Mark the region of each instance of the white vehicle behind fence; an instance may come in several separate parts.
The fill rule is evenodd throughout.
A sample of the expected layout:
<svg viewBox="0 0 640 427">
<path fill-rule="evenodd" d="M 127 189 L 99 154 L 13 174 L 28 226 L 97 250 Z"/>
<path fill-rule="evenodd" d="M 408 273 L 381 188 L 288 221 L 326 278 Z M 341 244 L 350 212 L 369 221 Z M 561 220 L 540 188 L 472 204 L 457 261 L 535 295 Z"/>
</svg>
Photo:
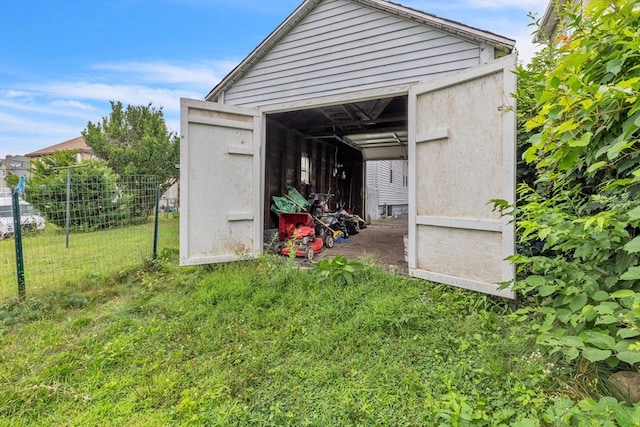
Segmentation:
<svg viewBox="0 0 640 427">
<path fill-rule="evenodd" d="M 33 231 L 45 229 L 45 220 L 33 206 L 24 200 L 20 200 L 20 205 L 21 227 L 24 231 Z M 14 234 L 14 227 L 12 209 L 12 197 L 0 197 L 0 239 L 4 239 Z"/>
</svg>

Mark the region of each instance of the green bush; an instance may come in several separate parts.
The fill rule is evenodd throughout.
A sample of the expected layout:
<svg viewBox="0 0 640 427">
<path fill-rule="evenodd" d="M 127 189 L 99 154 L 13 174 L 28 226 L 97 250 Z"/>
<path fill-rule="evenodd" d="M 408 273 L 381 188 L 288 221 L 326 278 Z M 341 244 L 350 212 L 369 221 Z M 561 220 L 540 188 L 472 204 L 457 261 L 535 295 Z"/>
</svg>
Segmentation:
<svg viewBox="0 0 640 427">
<path fill-rule="evenodd" d="M 528 88 L 518 93 L 533 96 L 537 102 L 523 128 L 530 134 L 522 157 L 538 178 L 533 182 L 521 182 L 517 192 L 518 200 L 515 214 L 519 236 L 519 253 L 511 258 L 520 273 L 515 288 L 530 303 L 515 314 L 522 320 L 534 320 L 532 328 L 538 333 L 538 342 L 574 361 L 581 357 L 591 362 L 605 362 L 616 369 L 631 368 L 640 361 L 639 325 L 640 295 L 640 1 L 591 1 L 580 14 L 572 11 L 563 14 L 562 19 L 566 24 L 566 33 L 540 54 L 534 69 L 519 69 L 520 83 Z"/>
</svg>

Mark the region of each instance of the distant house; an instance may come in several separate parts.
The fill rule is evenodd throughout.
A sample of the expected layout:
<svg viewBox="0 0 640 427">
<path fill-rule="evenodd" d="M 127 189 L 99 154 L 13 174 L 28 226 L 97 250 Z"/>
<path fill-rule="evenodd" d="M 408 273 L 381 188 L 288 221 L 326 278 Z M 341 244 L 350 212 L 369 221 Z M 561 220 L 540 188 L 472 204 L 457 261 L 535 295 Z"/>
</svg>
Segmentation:
<svg viewBox="0 0 640 427">
<path fill-rule="evenodd" d="M 87 145 L 84 137 L 80 136 L 39 150 L 26 154 L 25 156 L 30 159 L 39 159 L 45 156 L 51 155 L 55 152 L 69 150 L 77 150 L 77 161 L 96 158 L 93 154 L 92 148 Z"/>
<path fill-rule="evenodd" d="M 404 160 L 385 160 L 383 161 L 372 161 L 367 163 L 366 168 L 366 187 L 368 204 L 367 205 L 368 209 L 366 213 L 367 219 L 375 220 L 385 216 L 390 216 L 404 214 L 408 213 L 409 196 L 408 187 L 409 180 L 408 173 L 408 161 Z"/>
<path fill-rule="evenodd" d="M 15 156 L 7 155 L 5 159 L 0 159 L 0 193 L 4 194 L 11 191 L 7 183 L 7 178 L 12 174 L 29 176 L 30 160 L 24 156 Z"/>
<path fill-rule="evenodd" d="M 588 4 L 589 0 L 550 0 L 544 15 L 540 23 L 541 32 L 534 38 L 534 42 L 555 41 L 559 35 L 566 34 L 562 27 L 563 27 L 563 23 L 560 17 L 563 10 L 567 10 L 572 8 L 583 7 Z M 543 40 L 544 37 L 547 40 Z"/>
<path fill-rule="evenodd" d="M 23 175 L 28 178 L 30 175 L 29 169 L 33 160 L 39 159 L 45 156 L 50 155 L 57 151 L 70 150 L 77 150 L 77 161 L 95 158 L 92 149 L 87 145 L 83 136 L 81 136 L 26 154 L 27 155 L 12 156 L 8 155 L 4 160 L 0 160 L 0 188 L 0 192 L 10 191 L 7 181 L 9 175 L 14 174 L 19 176 Z"/>
</svg>

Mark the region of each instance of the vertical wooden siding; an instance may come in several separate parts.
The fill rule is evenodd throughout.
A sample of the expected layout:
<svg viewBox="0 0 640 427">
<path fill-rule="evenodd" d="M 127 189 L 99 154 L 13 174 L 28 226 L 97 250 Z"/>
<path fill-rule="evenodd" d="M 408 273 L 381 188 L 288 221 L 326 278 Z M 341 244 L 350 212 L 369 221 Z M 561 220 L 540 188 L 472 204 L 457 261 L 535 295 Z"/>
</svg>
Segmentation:
<svg viewBox="0 0 640 427">
<path fill-rule="evenodd" d="M 335 210 L 337 203 L 343 200 L 346 208 L 351 209 L 359 214 L 364 216 L 364 196 L 363 192 L 364 164 L 360 153 L 352 148 L 340 146 L 321 140 L 308 140 L 298 131 L 290 129 L 271 120 L 267 120 L 267 135 L 265 153 L 266 158 L 264 200 L 264 229 L 278 228 L 278 216 L 270 210 L 273 196 L 281 196 L 287 192 L 287 185 L 295 188 L 305 197 L 314 192 L 325 193 L 329 192 L 335 195 L 331 199 L 331 209 Z M 308 155 L 311 160 L 311 181 L 308 185 L 301 182 L 300 169 L 300 155 Z M 339 179 L 331 173 L 336 166 L 336 159 L 347 171 L 345 179 Z"/>
<path fill-rule="evenodd" d="M 480 63 L 480 45 L 415 22 L 346 0 L 324 0 L 308 15 L 242 78 L 225 93 L 225 102 L 230 104 L 252 107 L 322 96 L 428 80 L 444 73 L 468 68 Z"/>
</svg>

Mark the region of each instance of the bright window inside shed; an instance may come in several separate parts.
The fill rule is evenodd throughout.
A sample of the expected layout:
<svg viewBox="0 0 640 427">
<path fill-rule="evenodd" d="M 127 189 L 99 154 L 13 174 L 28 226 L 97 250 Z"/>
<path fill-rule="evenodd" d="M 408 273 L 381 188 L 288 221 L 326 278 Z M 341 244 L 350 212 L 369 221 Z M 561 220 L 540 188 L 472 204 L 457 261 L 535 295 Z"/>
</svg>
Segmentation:
<svg viewBox="0 0 640 427">
<path fill-rule="evenodd" d="M 310 158 L 307 156 L 302 156 L 301 159 L 301 181 L 306 184 L 310 184 L 311 166 L 310 162 Z"/>
</svg>

